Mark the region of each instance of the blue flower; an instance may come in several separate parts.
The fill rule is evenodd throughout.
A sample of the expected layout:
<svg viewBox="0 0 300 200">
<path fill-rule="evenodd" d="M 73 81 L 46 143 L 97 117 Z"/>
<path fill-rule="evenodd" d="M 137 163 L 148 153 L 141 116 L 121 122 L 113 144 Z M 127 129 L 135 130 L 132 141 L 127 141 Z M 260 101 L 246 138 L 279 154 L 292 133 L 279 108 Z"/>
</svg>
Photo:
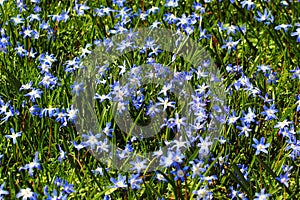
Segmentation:
<svg viewBox="0 0 300 200">
<path fill-rule="evenodd" d="M 125 0 L 114 0 L 112 1 L 114 5 L 116 5 L 120 8 L 124 6 L 124 3 L 127 1 Z"/>
<path fill-rule="evenodd" d="M 45 63 L 46 64 L 52 66 L 52 63 L 56 61 L 57 61 L 57 60 L 54 55 L 55 54 L 50 54 L 50 56 L 48 52 L 45 53 L 42 53 L 39 57 L 39 59 L 38 59 L 41 64 Z"/>
<path fill-rule="evenodd" d="M 30 49 L 29 53 L 26 49 L 26 54 L 25 55 L 30 58 L 36 58 L 36 56 L 37 52 L 34 52 L 33 48 L 30 48 Z"/>
<path fill-rule="evenodd" d="M 57 176 L 56 175 L 54 182 L 54 183 L 57 187 L 61 187 L 63 185 L 64 181 L 60 178 Z"/>
<path fill-rule="evenodd" d="M 128 181 L 132 189 L 138 189 L 142 188 L 140 186 L 141 183 L 142 185 L 143 181 L 141 177 L 139 177 L 139 174 L 133 174 L 129 180 Z"/>
<path fill-rule="evenodd" d="M 181 18 L 177 18 L 177 22 L 176 26 L 179 27 L 183 28 L 185 25 L 190 25 L 191 23 L 191 18 L 185 16 L 187 15 L 183 14 L 182 14 Z"/>
<path fill-rule="evenodd" d="M 175 163 L 174 159 L 175 155 L 175 153 L 171 151 L 168 151 L 167 154 L 167 156 L 161 156 L 160 162 L 160 166 L 169 167 L 170 167 Z"/>
<path fill-rule="evenodd" d="M 61 164 L 62 162 L 62 160 L 66 158 L 66 154 L 62 149 L 60 145 L 58 145 L 59 151 L 60 153 L 58 159 Z"/>
<path fill-rule="evenodd" d="M 19 13 L 17 16 L 18 17 L 12 17 L 11 20 L 14 24 L 16 27 L 16 25 L 24 23 L 24 17 L 23 19 Z"/>
<path fill-rule="evenodd" d="M 97 93 L 96 93 L 94 97 L 94 99 L 99 99 L 101 104 L 103 101 L 107 99 L 107 100 L 111 100 L 112 99 L 110 95 L 112 95 L 110 93 L 106 95 L 107 94 L 103 94 L 101 95 Z"/>
<path fill-rule="evenodd" d="M 41 98 L 41 96 L 43 92 L 43 91 L 39 89 L 34 89 L 33 87 L 32 91 L 24 95 L 25 97 L 28 96 L 30 97 L 30 101 L 35 102 L 37 98 Z"/>
<path fill-rule="evenodd" d="M 104 169 L 100 167 L 98 167 L 94 170 L 91 170 L 91 172 L 92 172 L 97 176 L 99 173 L 101 177 L 102 175 L 103 177 L 103 171 Z"/>
<path fill-rule="evenodd" d="M 24 45 L 20 45 L 19 41 L 18 43 L 17 41 L 17 47 L 16 47 L 13 49 L 17 52 L 15 53 L 21 57 L 24 57 L 27 53 L 27 51 L 24 47 Z"/>
<path fill-rule="evenodd" d="M 135 14 L 140 17 L 138 18 L 143 21 L 145 21 L 147 19 L 148 15 L 148 13 L 146 12 L 144 12 L 140 9 L 137 10 L 139 11 Z"/>
<path fill-rule="evenodd" d="M 165 20 L 168 24 L 172 24 L 176 23 L 177 19 L 177 18 L 174 14 L 170 13 L 166 13 L 168 14 L 164 14 L 164 22 Z"/>
<path fill-rule="evenodd" d="M 289 182 L 288 182 L 290 178 L 289 177 L 289 173 L 288 172 L 284 174 L 280 174 L 280 177 L 276 177 L 276 180 L 283 184 L 287 187 L 289 187 Z"/>
<path fill-rule="evenodd" d="M 247 115 L 243 110 L 242 112 L 244 116 L 244 117 L 240 119 L 242 120 L 240 121 L 245 122 L 249 124 L 252 122 L 255 122 L 256 115 L 249 106 L 248 111 Z"/>
<path fill-rule="evenodd" d="M 56 112 L 57 108 L 53 108 L 52 107 L 48 108 L 45 108 L 41 109 L 40 115 L 39 116 L 40 118 L 48 116 L 49 117 L 53 117 L 55 114 L 55 110 Z"/>
<path fill-rule="evenodd" d="M 39 15 L 40 14 L 31 14 L 26 18 L 29 19 L 30 22 L 34 22 L 32 21 L 37 20 L 39 22 L 41 19 Z"/>
<path fill-rule="evenodd" d="M 255 197 L 257 197 L 253 199 L 255 200 L 266 200 L 270 197 L 272 196 L 272 195 L 265 193 L 265 189 L 264 188 L 259 192 L 261 193 L 255 193 Z"/>
<path fill-rule="evenodd" d="M 131 11 L 132 9 L 131 8 L 123 7 L 119 12 L 118 10 L 118 14 L 115 16 L 116 18 L 121 17 L 121 21 L 127 20 L 125 19 L 131 16 Z"/>
<path fill-rule="evenodd" d="M 73 184 L 69 184 L 68 181 L 64 181 L 66 182 L 62 185 L 63 191 L 65 193 L 70 194 L 75 192 L 74 187 L 74 185 Z"/>
<path fill-rule="evenodd" d="M 19 112 L 16 108 L 15 110 L 12 106 L 8 106 L 10 107 L 7 107 L 8 111 L 4 111 L 4 112 L 0 110 L 0 114 L 1 112 L 6 116 L 1 119 L 3 121 L 8 121 L 9 118 L 14 116 L 15 115 L 19 115 Z M 1 110 L 3 107 L 2 105 Z"/>
<path fill-rule="evenodd" d="M 290 172 L 293 168 L 293 166 L 285 165 L 283 165 L 282 168 L 284 172 L 289 172 L 290 174 Z"/>
<path fill-rule="evenodd" d="M 105 152 L 109 152 L 110 148 L 110 145 L 108 143 L 108 139 L 106 138 L 102 139 L 104 140 L 99 141 L 99 143 L 97 145 L 97 152 L 102 152 L 100 153 Z"/>
<path fill-rule="evenodd" d="M 31 38 L 38 39 L 39 37 L 39 35 L 37 31 L 36 30 L 32 30 L 31 31 L 30 26 L 26 27 L 22 27 L 22 31 L 20 31 L 20 35 L 23 35 L 23 38 Z"/>
<path fill-rule="evenodd" d="M 188 172 L 186 171 L 190 168 L 187 166 L 186 166 L 182 168 L 178 165 L 175 165 L 176 168 L 177 169 L 170 172 L 175 175 L 174 179 L 175 181 L 180 180 L 182 182 L 184 182 L 186 177 L 189 176 Z"/>
<path fill-rule="evenodd" d="M 260 99 L 261 97 L 264 101 L 264 103 L 268 103 L 269 104 L 273 102 L 274 104 L 274 100 L 270 98 L 268 93 L 266 93 L 265 96 L 260 96 Z"/>
<path fill-rule="evenodd" d="M 23 134 L 21 134 L 22 132 L 21 131 L 16 133 L 15 132 L 13 128 L 10 128 L 11 135 L 5 135 L 6 138 L 13 139 L 13 144 L 16 144 L 17 142 L 17 137 L 19 137 Z"/>
<path fill-rule="evenodd" d="M 207 136 L 203 139 L 201 136 L 199 137 L 200 141 L 197 145 L 197 147 L 200 147 L 199 151 L 199 155 L 200 157 L 204 157 L 208 155 L 210 152 L 210 147 L 213 143 L 209 136 Z"/>
<path fill-rule="evenodd" d="M 231 115 L 229 115 L 227 122 L 228 125 L 233 124 L 235 124 L 240 117 L 238 116 L 236 116 L 236 112 L 233 110 Z"/>
<path fill-rule="evenodd" d="M 297 42 L 300 42 L 300 28 L 298 28 L 297 27 L 296 32 L 292 32 L 291 35 L 292 36 L 297 36 Z"/>
<path fill-rule="evenodd" d="M 158 108 L 157 109 L 157 105 L 154 103 L 153 102 L 151 99 L 148 107 L 147 105 L 147 109 L 146 114 L 147 115 L 151 117 L 157 116 L 155 115 L 159 113 L 160 113 L 161 110 Z M 300 106 L 300 103 L 299 104 Z"/>
<path fill-rule="evenodd" d="M 0 199 L 3 199 L 4 198 L 3 195 L 7 195 L 10 193 L 8 191 L 4 190 L 4 185 L 5 187 L 6 182 L 3 182 L 0 187 Z"/>
<path fill-rule="evenodd" d="M 166 180 L 165 178 L 160 172 L 156 171 L 155 173 L 155 177 L 159 182 L 164 181 L 164 182 L 168 182 L 167 178 Z"/>
<path fill-rule="evenodd" d="M 205 7 L 201 5 L 203 4 L 196 2 L 194 2 L 193 7 L 194 9 L 198 11 L 199 10 L 201 14 L 204 14 L 205 12 Z"/>
<path fill-rule="evenodd" d="M 46 185 L 44 188 L 44 193 L 47 197 L 46 200 L 60 199 L 61 200 L 67 200 L 68 194 L 66 194 L 63 192 L 61 192 L 58 194 L 56 189 L 53 190 L 51 195 L 48 190 L 48 186 Z"/>
<path fill-rule="evenodd" d="M 110 12 L 114 12 L 116 11 L 108 7 L 101 6 L 100 8 L 95 8 L 94 11 L 95 15 L 101 17 L 105 16 L 109 16 Z"/>
<path fill-rule="evenodd" d="M 141 173 L 142 170 L 146 169 L 147 165 L 146 166 L 147 161 L 148 160 L 144 159 L 142 161 L 140 157 L 136 157 L 136 160 L 135 161 L 131 161 L 130 164 L 132 164 L 133 168 L 132 166 L 131 170 L 136 170 L 138 174 Z"/>
<path fill-rule="evenodd" d="M 40 6 L 36 5 L 34 8 L 34 13 L 42 12 L 40 11 L 42 10 Z"/>
<path fill-rule="evenodd" d="M 238 195 L 240 192 L 233 188 L 235 187 L 231 186 L 229 188 L 231 192 L 229 195 L 231 198 L 232 199 L 237 199 L 238 197 Z"/>
<path fill-rule="evenodd" d="M 263 152 L 267 154 L 268 153 L 267 149 L 270 145 L 269 143 L 265 144 L 265 139 L 266 138 L 262 137 L 259 142 L 256 138 L 253 138 L 253 140 L 255 144 L 252 144 L 253 147 L 257 149 L 256 150 L 255 154 L 258 155 L 261 153 L 259 152 Z"/>
<path fill-rule="evenodd" d="M 85 148 L 85 144 L 83 143 L 81 143 L 77 144 L 76 141 L 71 141 L 72 145 L 78 150 L 76 151 L 80 151 L 81 149 Z"/>
<path fill-rule="evenodd" d="M 68 121 L 72 121 L 70 122 L 75 123 L 75 118 L 76 120 L 79 111 L 77 110 L 79 109 L 74 108 L 74 107 L 72 104 L 70 108 L 67 108 L 67 113 Z"/>
<path fill-rule="evenodd" d="M 291 133 L 290 132 L 288 128 L 289 127 L 283 127 L 285 128 L 280 128 L 279 133 L 278 134 L 282 135 L 284 137 L 288 137 L 289 138 Z"/>
<path fill-rule="evenodd" d="M 263 15 L 260 11 L 257 11 L 258 17 L 256 16 L 255 15 L 254 19 L 260 22 L 264 22 L 264 24 L 269 25 L 271 23 L 273 23 L 274 19 L 274 18 L 270 11 L 266 8 L 265 7 Z"/>
<path fill-rule="evenodd" d="M 205 167 L 204 162 L 203 160 L 193 159 L 195 160 L 188 162 L 192 165 L 191 168 L 192 174 L 192 178 L 195 178 L 196 176 L 200 177 L 202 174 L 203 173 L 206 171 L 206 165 Z"/>
<path fill-rule="evenodd" d="M 261 71 L 264 73 L 266 73 L 266 72 L 271 70 L 270 66 L 269 65 L 265 65 L 264 64 L 257 66 L 257 70 L 258 72 Z"/>
<path fill-rule="evenodd" d="M 266 105 L 263 106 L 264 110 L 265 111 L 261 112 L 262 115 L 266 115 L 265 120 L 268 120 L 277 119 L 276 115 L 275 114 L 279 111 L 275 108 L 275 104 L 272 104 L 269 109 Z"/>
<path fill-rule="evenodd" d="M 276 84 L 278 79 L 277 74 L 277 72 L 274 72 L 270 71 L 272 72 L 266 74 L 264 75 L 268 78 L 267 82 L 270 84 Z"/>
<path fill-rule="evenodd" d="M 50 68 L 51 70 L 51 65 L 45 62 L 42 62 L 44 63 L 40 63 L 42 64 L 37 67 L 37 68 L 41 69 L 40 73 L 42 74 L 45 73 L 49 73 Z"/>
<path fill-rule="evenodd" d="M 132 44 L 133 46 L 133 42 L 125 40 L 123 40 L 118 44 L 117 45 L 116 51 L 117 50 L 119 50 L 122 54 L 124 50 L 132 49 L 133 48 Z"/>
<path fill-rule="evenodd" d="M 68 72 L 74 72 L 78 69 L 82 69 L 84 67 L 81 64 L 81 59 L 77 57 L 75 57 L 71 60 L 66 61 L 65 65 L 66 65 L 65 71 Z"/>
<path fill-rule="evenodd" d="M 229 36 L 229 40 L 224 42 L 226 43 L 220 47 L 223 49 L 227 48 L 229 53 L 232 51 L 230 50 L 236 50 L 238 44 L 240 40 L 240 39 L 236 41 L 233 41 L 231 36 L 230 38 Z"/>
<path fill-rule="evenodd" d="M 34 116 L 40 116 L 40 111 L 41 109 L 37 106 L 39 105 L 33 105 L 29 110 L 30 113 Z"/>
<path fill-rule="evenodd" d="M 72 90 L 72 93 L 77 95 L 78 96 L 79 96 L 81 91 L 84 91 L 83 84 L 83 82 L 79 83 L 75 81 L 74 80 L 74 84 L 70 86 Z"/>
<path fill-rule="evenodd" d="M 295 135 L 292 135 L 292 133 L 286 142 L 288 143 L 288 147 L 287 145 L 285 149 L 287 151 L 292 150 L 290 154 L 288 156 L 292 158 L 293 162 L 294 161 L 300 156 L 300 145 L 299 140 L 296 139 Z"/>
<path fill-rule="evenodd" d="M 250 10 L 255 8 L 255 3 L 250 0 L 244 0 L 239 3 L 243 6 L 242 7 L 243 9 L 246 5 L 247 10 Z"/>
<path fill-rule="evenodd" d="M 35 168 L 39 170 L 43 169 L 42 168 L 41 164 L 39 162 L 38 156 L 38 152 L 36 152 L 35 155 L 33 162 L 29 162 L 31 163 L 25 165 L 25 166 L 20 168 L 19 170 L 28 170 L 29 172 L 29 174 L 32 178 L 34 174 L 33 173 L 33 169 Z"/>
<path fill-rule="evenodd" d="M 248 180 L 248 176 L 247 178 L 248 174 L 248 169 L 247 165 L 243 164 L 237 164 L 238 167 L 240 171 L 243 175 L 246 180 Z M 235 170 L 234 173 L 237 173 Z"/>
<path fill-rule="evenodd" d="M 163 110 L 164 112 L 167 108 L 168 107 L 176 108 L 175 107 L 175 102 L 170 101 L 170 103 L 168 98 L 166 98 L 162 99 L 161 97 L 156 98 L 161 102 L 156 104 L 159 105 L 163 105 Z"/>
<path fill-rule="evenodd" d="M 45 73 L 45 74 L 43 78 L 39 83 L 38 85 L 43 85 L 47 90 L 48 88 L 53 89 L 57 83 L 58 78 L 49 73 Z"/>
<path fill-rule="evenodd" d="M 203 39 L 210 39 L 211 35 L 212 34 L 207 34 L 206 31 L 208 31 L 204 28 L 203 30 L 200 26 L 200 33 L 199 37 L 200 37 L 199 41 L 201 41 Z"/>
<path fill-rule="evenodd" d="M 172 127 L 176 126 L 177 130 L 178 133 L 183 125 L 184 126 L 187 124 L 183 121 L 186 120 L 186 117 L 182 117 L 180 118 L 178 113 L 176 111 L 175 116 L 175 118 L 170 118 L 169 121 L 169 126 Z"/>
<path fill-rule="evenodd" d="M 60 15 L 56 14 L 54 15 L 48 15 L 48 17 L 52 17 L 52 21 L 57 22 L 55 21 L 59 22 L 60 18 Z"/>
<path fill-rule="evenodd" d="M 242 122 L 242 126 L 238 126 L 236 127 L 239 131 L 240 129 L 240 132 L 238 136 L 242 136 L 240 135 L 245 134 L 246 137 L 249 137 L 249 132 L 253 131 L 252 130 L 251 128 L 250 130 L 250 125 L 247 123 Z"/>
<path fill-rule="evenodd" d="M 11 38 L 7 36 L 4 34 L 1 35 L 0 43 L 6 46 L 11 45 L 10 41 L 9 43 L 9 38 Z"/>
<path fill-rule="evenodd" d="M 74 10 L 75 8 L 76 13 L 80 16 L 86 14 L 83 12 L 87 10 L 91 8 L 87 6 L 86 5 L 87 2 L 84 2 L 84 4 L 79 4 L 78 5 L 77 0 L 75 2 Z"/>
<path fill-rule="evenodd" d="M 37 199 L 37 194 L 33 192 L 32 191 L 30 188 L 25 188 L 27 189 L 21 189 L 20 192 L 16 194 L 16 198 L 18 198 L 22 197 L 22 200 L 28 200 L 26 199 L 35 200 Z"/>
<path fill-rule="evenodd" d="M 49 20 L 47 21 L 42 21 L 40 24 L 40 28 L 43 30 L 51 30 L 51 28 L 49 24 Z"/>
<path fill-rule="evenodd" d="M 165 7 L 169 7 L 174 8 L 178 6 L 178 0 L 166 0 L 166 3 L 164 5 Z"/>
<path fill-rule="evenodd" d="M 289 71 L 293 73 L 292 78 L 293 79 L 298 78 L 299 81 L 300 79 L 300 71 L 299 67 L 296 67 L 296 69 L 292 70 Z"/>
<path fill-rule="evenodd" d="M 108 122 L 105 127 L 105 128 L 101 131 L 109 137 L 112 137 L 112 134 L 111 134 L 114 130 L 115 129 L 111 128 L 112 123 L 110 122 Z"/>
<path fill-rule="evenodd" d="M 93 131 L 89 131 L 88 134 L 84 134 L 81 136 L 85 139 L 83 143 L 85 146 L 89 146 L 92 150 L 93 149 L 97 146 L 98 146 L 99 142 L 99 138 L 100 139 L 102 135 L 99 133 L 95 135 L 91 132 Z"/>
<path fill-rule="evenodd" d="M 59 21 L 63 21 L 66 22 L 69 18 L 69 14 L 67 13 L 70 13 L 66 11 L 62 11 L 62 13 L 60 15 Z"/>
<path fill-rule="evenodd" d="M 87 45 L 83 48 L 81 48 L 81 53 L 82 51 L 80 58 L 83 58 L 87 56 L 87 54 L 91 54 L 92 52 L 92 51 L 88 49 L 88 48 L 92 46 L 92 44 L 88 44 L 90 43 L 86 44 Z"/>
<path fill-rule="evenodd" d="M 0 52 L 8 53 L 7 52 L 7 47 L 12 45 L 11 44 L 9 41 L 9 37 L 6 37 L 4 33 L 2 33 L 2 38 L 0 38 Z"/>
<path fill-rule="evenodd" d="M 273 127 L 276 128 L 282 128 L 287 127 L 291 124 L 293 124 L 293 122 L 291 121 L 287 121 L 287 119 L 285 119 L 285 120 L 281 122 L 277 122 L 277 124 Z"/>
<path fill-rule="evenodd" d="M 109 195 L 105 195 L 103 199 L 104 200 L 111 200 L 111 197 Z"/>
<path fill-rule="evenodd" d="M 203 199 L 207 200 L 209 199 L 213 199 L 213 194 L 209 189 L 207 185 L 204 185 L 206 186 L 199 188 L 201 189 L 195 190 L 194 189 L 193 194 L 196 195 L 197 199 L 198 200 Z"/>
<path fill-rule="evenodd" d="M 289 24 L 279 24 L 281 25 L 277 25 L 274 29 L 276 30 L 280 30 L 283 29 L 285 33 L 286 32 L 288 31 L 288 28 L 292 28 L 293 26 Z"/>
<path fill-rule="evenodd" d="M 24 10 L 28 11 L 27 10 L 27 5 L 22 1 L 24 0 L 17 0 L 17 8 L 19 8 L 21 14 L 23 11 Z"/>
<path fill-rule="evenodd" d="M 227 30 L 227 35 L 229 35 L 231 33 L 236 34 L 236 31 L 239 31 L 239 27 L 234 25 L 230 25 L 230 26 L 225 27 L 225 30 Z"/>
<path fill-rule="evenodd" d="M 155 14 L 160 11 L 160 8 L 158 7 L 153 6 L 146 11 L 150 14 L 152 14 L 150 13 Z"/>
<path fill-rule="evenodd" d="M 296 97 L 297 101 L 296 100 L 297 109 L 296 107 L 296 112 L 299 112 L 300 110 L 300 95 L 299 93 Z"/>
<path fill-rule="evenodd" d="M 126 176 L 122 176 L 121 174 L 118 174 L 118 178 L 117 180 L 114 178 L 110 178 L 110 181 L 114 184 L 113 186 L 109 186 L 109 187 L 114 188 L 126 188 L 127 186 L 126 180 Z"/>
</svg>

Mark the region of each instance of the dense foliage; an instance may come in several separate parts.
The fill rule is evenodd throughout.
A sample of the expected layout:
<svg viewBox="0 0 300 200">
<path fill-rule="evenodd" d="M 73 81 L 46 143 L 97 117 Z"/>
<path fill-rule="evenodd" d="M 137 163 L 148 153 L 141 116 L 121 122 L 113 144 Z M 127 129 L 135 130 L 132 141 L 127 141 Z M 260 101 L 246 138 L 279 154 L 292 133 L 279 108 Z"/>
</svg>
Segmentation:
<svg viewBox="0 0 300 200">
<path fill-rule="evenodd" d="M 299 161 L 300 151 L 299 129 L 300 91 L 299 45 L 300 39 L 300 5 L 298 1 L 205 0 L 200 2 L 177 0 L 156 1 L 118 0 L 71 1 L 49 0 L 0 0 L 0 139 L 0 199 L 203 199 L 300 199 Z M 79 112 L 74 101 L 74 96 L 80 96 L 86 90 L 86 85 L 77 81 L 78 76 L 85 68 L 84 61 L 99 46 L 122 53 L 126 49 L 131 49 L 111 63 L 97 67 L 94 98 L 96 102 L 94 106 L 100 128 L 97 132 L 89 130 L 81 132 L 76 128 Z M 194 66 L 175 53 L 161 50 L 159 43 L 149 36 L 142 49 L 136 49 L 130 39 L 113 45 L 112 37 L 122 33 L 134 39 L 136 29 L 143 27 L 153 31 L 163 28 L 173 31 L 178 38 L 187 36 L 205 49 L 212 59 Z M 150 161 L 139 156 L 132 162 L 130 170 L 119 170 L 93 156 L 96 151 L 111 153 L 111 142 L 118 146 L 117 157 L 124 162 L 129 154 L 136 151 L 155 153 L 162 170 L 146 171 Z M 163 116 L 163 123 L 158 125 L 158 135 L 143 139 L 122 130 L 118 125 L 114 116 L 127 112 L 140 125 L 146 125 L 153 116 Z M 133 90 L 120 85 L 119 79 L 128 74 L 130 82 L 139 81 L 144 64 L 151 65 L 162 78 L 174 72 L 174 80 L 159 84 L 140 85 Z M 213 90 L 206 81 L 205 68 L 213 65 L 220 71 L 219 84 L 224 87 L 223 93 L 226 97 L 222 109 L 211 104 L 216 97 L 211 95 Z M 177 80 L 184 80 L 192 86 L 191 98 L 188 112 L 196 116 L 192 123 L 184 115 L 174 88 Z M 224 114 L 216 119 L 222 126 L 216 137 L 211 135 L 210 124 L 212 111 Z M 187 142 L 177 135 L 182 131 L 186 132 Z M 168 151 L 163 153 L 159 150 L 164 146 Z M 117 112 L 113 106 L 117 101 Z M 122 101 L 126 97 L 128 102 Z"/>
</svg>

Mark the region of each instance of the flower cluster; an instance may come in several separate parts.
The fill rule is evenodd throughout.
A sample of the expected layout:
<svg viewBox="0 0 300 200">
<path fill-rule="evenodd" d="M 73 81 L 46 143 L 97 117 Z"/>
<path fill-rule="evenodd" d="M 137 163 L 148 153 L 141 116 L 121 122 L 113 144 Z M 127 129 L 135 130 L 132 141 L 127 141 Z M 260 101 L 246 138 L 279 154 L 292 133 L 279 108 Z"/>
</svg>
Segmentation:
<svg viewBox="0 0 300 200">
<path fill-rule="evenodd" d="M 286 1 L 214 0 L 195 1 L 169 0 L 158 2 L 114 0 L 59 2 L 55 4 L 49 1 L 0 0 L 0 85 L 0 131 L 3 142 L 0 146 L 0 199 L 66 199 L 70 198 L 105 199 L 142 199 L 150 195 L 155 199 L 242 199 L 297 198 L 299 194 L 298 162 L 300 155 L 299 124 L 300 98 L 299 86 L 300 74 L 299 61 L 300 23 L 297 14 L 299 1 Z M 138 31 L 138 27 L 148 28 L 149 32 L 143 38 Z M 173 31 L 169 34 L 154 35 L 163 28 Z M 201 52 L 194 52 L 193 44 L 199 48 Z M 96 53 L 100 49 L 103 53 L 98 58 Z"/>
</svg>

